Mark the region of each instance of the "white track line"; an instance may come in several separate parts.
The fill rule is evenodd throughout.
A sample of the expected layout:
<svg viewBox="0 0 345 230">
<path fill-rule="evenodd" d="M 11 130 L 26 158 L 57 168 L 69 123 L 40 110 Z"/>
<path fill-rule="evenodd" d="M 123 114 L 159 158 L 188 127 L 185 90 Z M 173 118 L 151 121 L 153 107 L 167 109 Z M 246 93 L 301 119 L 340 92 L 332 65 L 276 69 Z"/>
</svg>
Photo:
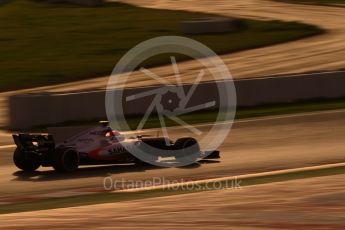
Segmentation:
<svg viewBox="0 0 345 230">
<path fill-rule="evenodd" d="M 270 116 L 266 116 L 259 118 L 255 118 L 241 119 L 233 121 L 227 121 L 216 123 L 214 124 L 219 124 L 238 123 L 247 123 L 261 121 L 277 120 L 281 119 L 292 118 L 304 117 L 311 116 L 324 115 L 331 114 L 344 113 L 345 111 L 345 109 L 341 109 L 339 110 L 326 111 L 312 112 L 308 112 L 295 114 L 283 115 Z M 198 125 L 195 125 L 195 127 L 200 127 L 209 125 L 211 124 L 202 124 Z"/>
<path fill-rule="evenodd" d="M 113 193 L 132 192 L 148 191 L 153 190 L 163 189 L 176 188 L 184 186 L 198 185 L 202 184 L 219 182 L 240 180 L 245 179 L 258 177 L 278 175 L 282 174 L 300 172 L 311 171 L 323 169 L 328 169 L 338 167 L 345 167 L 345 163 L 337 163 L 333 164 L 329 164 L 317 166 L 312 166 L 292 169 L 278 170 L 267 172 L 248 174 L 236 176 L 223 177 L 211 179 L 193 181 L 177 183 L 173 183 L 169 184 L 152 186 L 146 187 L 134 188 L 119 190 L 112 191 Z"/>
<path fill-rule="evenodd" d="M 293 114 L 283 115 L 268 116 L 264 116 L 259 118 L 255 118 L 241 119 L 233 121 L 225 121 L 214 123 L 210 123 L 196 124 L 192 126 L 194 127 L 205 127 L 209 126 L 227 124 L 232 123 L 236 124 L 237 123 L 248 123 L 262 121 L 266 121 L 283 119 L 292 118 L 305 117 L 310 116 L 325 115 L 330 114 L 345 113 L 345 109 L 340 109 L 338 110 L 323 111 L 313 112 L 309 112 Z M 121 133 L 128 134 L 133 134 L 143 132 L 143 133 L 148 132 L 154 132 L 160 130 L 160 128 L 155 128 L 151 129 L 147 129 L 130 131 L 125 131 Z M 167 127 L 167 129 L 183 129 L 183 127 L 177 126 L 170 126 L 172 127 Z"/>
</svg>

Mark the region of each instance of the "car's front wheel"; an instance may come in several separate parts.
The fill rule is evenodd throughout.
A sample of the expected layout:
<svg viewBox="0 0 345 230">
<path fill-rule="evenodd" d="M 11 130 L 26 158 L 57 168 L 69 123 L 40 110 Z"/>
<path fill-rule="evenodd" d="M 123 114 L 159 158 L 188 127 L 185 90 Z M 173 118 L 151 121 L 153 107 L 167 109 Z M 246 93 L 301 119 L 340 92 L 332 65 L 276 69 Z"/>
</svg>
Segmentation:
<svg viewBox="0 0 345 230">
<path fill-rule="evenodd" d="M 14 165 L 15 163 L 16 167 L 24 171 L 31 172 L 32 172 L 36 170 L 41 166 L 40 162 L 32 157 L 28 156 L 28 154 L 21 150 L 17 148 L 14 152 L 13 157 Z"/>
<path fill-rule="evenodd" d="M 54 151 L 53 156 L 53 160 L 52 165 L 55 170 L 59 172 L 72 172 L 77 170 L 79 166 L 79 154 L 74 149 L 70 148 L 59 148 Z"/>
<path fill-rule="evenodd" d="M 193 157 L 197 156 L 200 152 L 200 148 L 199 144 L 196 139 L 189 137 L 184 137 L 186 138 L 181 138 L 176 141 L 174 145 L 174 147 L 176 151 L 177 156 L 175 157 L 180 157 L 193 156 Z"/>
</svg>

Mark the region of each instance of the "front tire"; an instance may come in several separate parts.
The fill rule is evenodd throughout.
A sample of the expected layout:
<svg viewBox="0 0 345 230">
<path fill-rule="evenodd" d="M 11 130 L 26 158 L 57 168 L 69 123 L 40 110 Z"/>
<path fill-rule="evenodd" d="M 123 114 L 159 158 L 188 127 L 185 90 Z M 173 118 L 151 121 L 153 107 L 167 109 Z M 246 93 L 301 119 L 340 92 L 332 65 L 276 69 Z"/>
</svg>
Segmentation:
<svg viewBox="0 0 345 230">
<path fill-rule="evenodd" d="M 52 165 L 55 170 L 59 172 L 73 172 L 77 170 L 79 165 L 79 155 L 74 149 L 70 148 L 58 148 L 60 149 L 56 149 L 53 155 L 53 160 Z"/>
<path fill-rule="evenodd" d="M 200 147 L 196 139 L 189 137 L 184 137 L 186 138 L 181 138 L 176 141 L 174 145 L 175 150 L 177 150 L 178 155 L 175 157 L 197 156 L 195 155 L 200 153 Z"/>
<path fill-rule="evenodd" d="M 13 157 L 13 161 L 17 168 L 27 172 L 32 172 L 38 169 L 41 165 L 39 161 L 38 160 L 28 156 L 29 155 L 17 148 L 14 152 Z"/>
</svg>

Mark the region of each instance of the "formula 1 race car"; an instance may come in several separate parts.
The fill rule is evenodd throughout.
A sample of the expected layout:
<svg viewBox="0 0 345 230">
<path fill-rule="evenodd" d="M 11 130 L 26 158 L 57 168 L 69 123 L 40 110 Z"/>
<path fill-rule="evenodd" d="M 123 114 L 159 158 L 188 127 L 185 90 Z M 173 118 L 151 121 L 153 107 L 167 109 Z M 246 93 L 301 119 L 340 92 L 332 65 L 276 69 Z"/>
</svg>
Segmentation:
<svg viewBox="0 0 345 230">
<path fill-rule="evenodd" d="M 17 147 L 13 156 L 14 163 L 20 169 L 26 171 L 34 171 L 41 166 L 47 167 L 52 166 L 56 171 L 63 172 L 72 172 L 77 170 L 79 165 L 119 164 L 129 163 L 144 164 L 148 163 L 141 160 L 127 150 L 132 146 L 138 146 L 142 143 L 162 150 L 161 152 L 167 152 L 163 150 L 176 150 L 182 151 L 192 146 L 192 151 L 199 154 L 200 159 L 214 159 L 219 158 L 219 151 L 205 152 L 201 151 L 198 143 L 194 138 L 188 137 L 184 137 L 176 140 L 175 142 L 165 137 L 138 136 L 126 138 L 117 131 L 113 131 L 107 122 L 100 122 L 99 126 L 93 127 L 79 132 L 66 139 L 62 139 L 60 143 L 56 141 L 54 135 L 50 134 L 45 135 L 27 134 L 17 134 L 12 136 Z M 160 157 L 172 157 L 158 154 L 154 156 L 156 161 Z"/>
</svg>

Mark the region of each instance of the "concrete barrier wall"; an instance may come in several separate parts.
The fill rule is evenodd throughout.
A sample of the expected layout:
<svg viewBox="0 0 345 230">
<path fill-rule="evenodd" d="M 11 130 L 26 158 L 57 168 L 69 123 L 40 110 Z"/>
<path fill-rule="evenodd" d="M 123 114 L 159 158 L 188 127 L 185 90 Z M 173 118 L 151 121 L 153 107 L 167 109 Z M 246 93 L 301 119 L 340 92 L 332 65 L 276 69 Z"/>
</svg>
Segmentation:
<svg viewBox="0 0 345 230">
<path fill-rule="evenodd" d="M 337 72 L 332 72 L 300 75 L 280 77 L 265 78 L 259 79 L 240 80 L 235 82 L 237 93 L 239 106 L 254 106 L 263 104 L 282 103 L 288 103 L 302 100 L 321 99 L 321 98 L 328 99 L 341 98 L 345 97 L 345 71 L 339 71 Z"/>
<path fill-rule="evenodd" d="M 60 123 L 70 121 L 88 121 L 100 119 L 106 119 L 105 104 L 105 91 L 93 91 L 91 92 L 60 94 L 28 94 L 16 95 L 9 98 L 9 106 L 10 128 L 15 129 L 20 129 L 43 125 Z M 238 80 L 234 81 L 237 93 L 237 105 L 242 107 L 245 106 L 255 106 L 264 104 L 283 103 L 288 103 L 303 100 L 308 100 L 318 98 L 341 98 L 345 97 L 345 71 L 319 73 L 291 76 L 249 79 Z M 190 105 L 196 105 L 208 102 L 212 100 L 218 101 L 217 85 L 213 82 L 207 82 L 198 85 L 193 97 L 191 98 Z M 123 101 L 124 105 L 123 108 L 126 115 L 133 115 L 144 114 L 152 100 L 152 96 L 141 99 L 130 102 Z M 124 96 L 132 95 L 149 90 L 157 89 L 155 87 L 127 89 L 124 92 Z M 192 85 L 184 85 L 186 92 Z M 217 108 L 218 103 L 212 109 Z"/>
</svg>

